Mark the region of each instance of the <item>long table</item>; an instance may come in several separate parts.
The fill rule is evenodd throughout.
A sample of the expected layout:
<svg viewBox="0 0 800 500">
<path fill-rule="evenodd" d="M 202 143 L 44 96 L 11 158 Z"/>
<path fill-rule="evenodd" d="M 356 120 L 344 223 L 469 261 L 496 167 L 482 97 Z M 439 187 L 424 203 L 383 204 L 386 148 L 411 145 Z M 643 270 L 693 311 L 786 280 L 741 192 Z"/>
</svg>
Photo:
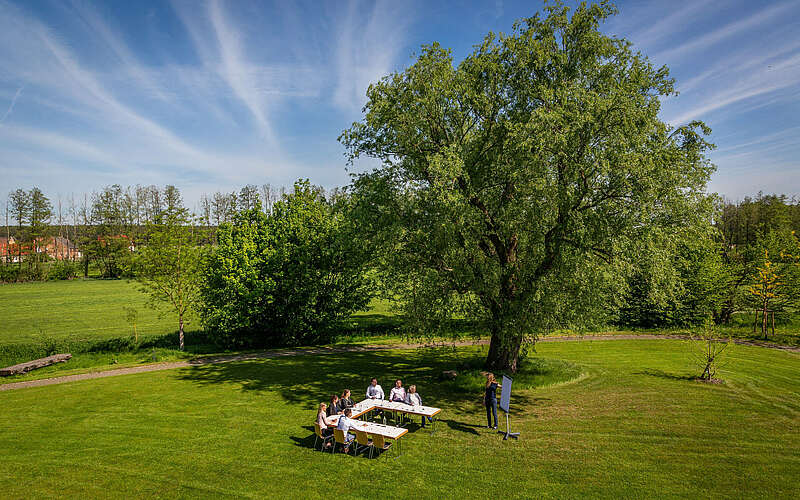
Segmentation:
<svg viewBox="0 0 800 500">
<path fill-rule="evenodd" d="M 377 434 L 394 441 L 398 449 L 397 453 L 398 457 L 400 453 L 400 438 L 408 433 L 408 429 L 382 424 L 372 422 L 353 420 L 351 428 L 366 432 L 373 435 Z M 325 419 L 329 428 L 335 428 L 338 424 L 340 415 L 334 415 Z"/>
<path fill-rule="evenodd" d="M 372 411 L 377 410 L 389 411 L 395 414 L 400 413 L 432 418 L 432 434 L 435 430 L 436 416 L 441 412 L 440 408 L 410 405 L 404 403 L 373 399 L 364 399 L 350 408 L 352 412 L 351 417 L 354 421 L 352 427 L 370 434 L 377 434 L 394 441 L 398 448 L 398 456 L 400 452 L 400 438 L 409 432 L 401 426 L 393 426 L 371 422 L 354 420 Z M 326 419 L 327 427 L 336 428 L 340 415 L 334 415 Z"/>
<path fill-rule="evenodd" d="M 417 405 L 411 405 L 401 402 L 371 399 L 366 399 L 354 405 L 351 409 L 353 411 L 352 418 L 357 418 L 365 414 L 375 410 L 382 410 L 392 412 L 394 416 L 398 413 L 427 417 L 432 419 L 432 434 L 435 430 L 436 416 L 441 412 L 440 408 Z"/>
</svg>

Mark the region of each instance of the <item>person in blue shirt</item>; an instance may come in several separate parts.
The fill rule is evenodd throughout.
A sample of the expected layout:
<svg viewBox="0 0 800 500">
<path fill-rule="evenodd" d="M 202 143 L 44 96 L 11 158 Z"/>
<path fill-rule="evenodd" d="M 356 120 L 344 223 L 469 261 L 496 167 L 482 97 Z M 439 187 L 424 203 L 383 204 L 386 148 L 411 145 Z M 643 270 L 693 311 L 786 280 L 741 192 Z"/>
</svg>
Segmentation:
<svg viewBox="0 0 800 500">
<path fill-rule="evenodd" d="M 497 401 L 496 390 L 502 386 L 496 382 L 494 374 L 492 373 L 487 373 L 487 381 L 485 386 L 484 403 L 486 407 L 487 421 L 487 428 L 492 428 L 497 429 Z M 494 426 L 492 426 L 492 416 L 494 419 Z"/>
</svg>

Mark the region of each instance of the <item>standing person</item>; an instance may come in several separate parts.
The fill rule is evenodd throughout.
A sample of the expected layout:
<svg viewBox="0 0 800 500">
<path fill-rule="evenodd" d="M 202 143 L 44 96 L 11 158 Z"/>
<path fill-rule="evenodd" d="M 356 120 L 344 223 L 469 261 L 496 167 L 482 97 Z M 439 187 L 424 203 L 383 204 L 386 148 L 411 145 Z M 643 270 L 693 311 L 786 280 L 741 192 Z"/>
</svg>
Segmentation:
<svg viewBox="0 0 800 500">
<path fill-rule="evenodd" d="M 395 383 L 395 386 L 391 389 L 390 394 L 390 401 L 403 402 L 405 401 L 406 394 L 405 390 L 402 386 L 402 381 L 398 378 Z"/>
<path fill-rule="evenodd" d="M 354 406 L 354 404 L 351 398 L 351 392 L 349 389 L 345 389 L 342 394 L 341 398 L 339 400 L 339 408 L 344 409 Z"/>
<path fill-rule="evenodd" d="M 385 399 L 384 393 L 382 388 L 377 382 L 377 378 L 372 378 L 369 386 L 367 387 L 366 394 L 367 399 L 378 399 L 382 400 Z"/>
<path fill-rule="evenodd" d="M 421 395 L 417 393 L 415 385 L 410 385 L 404 402 L 412 406 L 423 406 Z M 431 417 L 422 416 L 421 422 L 421 426 L 424 427 L 426 418 L 428 422 L 433 422 Z"/>
<path fill-rule="evenodd" d="M 496 390 L 502 385 L 498 384 L 493 373 L 488 373 L 485 389 L 484 399 L 484 403 L 486 407 L 487 421 L 487 428 L 492 428 L 497 429 L 497 405 Z M 492 426 L 492 415 L 494 418 L 494 426 Z"/>
<path fill-rule="evenodd" d="M 335 394 L 331 396 L 330 403 L 327 410 L 327 416 L 330 417 L 334 415 L 342 413 L 339 407 L 339 398 Z"/>
</svg>

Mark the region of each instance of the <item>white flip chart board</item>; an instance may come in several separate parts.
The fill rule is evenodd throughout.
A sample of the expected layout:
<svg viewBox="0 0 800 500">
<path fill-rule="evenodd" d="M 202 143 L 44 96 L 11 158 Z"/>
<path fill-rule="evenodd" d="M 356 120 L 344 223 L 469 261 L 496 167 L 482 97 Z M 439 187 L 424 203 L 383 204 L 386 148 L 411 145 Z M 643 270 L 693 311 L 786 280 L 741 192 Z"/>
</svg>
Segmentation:
<svg viewBox="0 0 800 500">
<path fill-rule="evenodd" d="M 510 398 L 511 388 L 513 380 L 510 378 L 504 375 L 502 381 L 502 388 L 500 404 L 499 405 L 501 409 L 508 413 L 509 411 Z"/>
</svg>

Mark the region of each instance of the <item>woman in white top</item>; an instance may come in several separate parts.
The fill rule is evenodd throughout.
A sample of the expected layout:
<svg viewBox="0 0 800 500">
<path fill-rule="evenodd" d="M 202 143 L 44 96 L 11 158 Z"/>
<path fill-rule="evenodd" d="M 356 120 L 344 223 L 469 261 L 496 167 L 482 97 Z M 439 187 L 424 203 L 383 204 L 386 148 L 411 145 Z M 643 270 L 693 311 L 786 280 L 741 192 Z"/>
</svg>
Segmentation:
<svg viewBox="0 0 800 500">
<path fill-rule="evenodd" d="M 406 398 L 406 394 L 405 390 L 402 386 L 402 383 L 400 379 L 397 379 L 395 383 L 395 387 L 392 388 L 390 392 L 390 401 L 404 402 Z"/>
<path fill-rule="evenodd" d="M 320 426 L 322 436 L 328 436 L 332 434 L 332 430 L 330 430 L 328 426 L 328 422 L 326 412 L 327 406 L 324 402 L 319 404 L 319 407 L 317 415 L 317 419 L 316 423 Z M 330 447 L 330 442 L 326 442 L 326 447 Z"/>
<path fill-rule="evenodd" d="M 415 384 L 409 387 L 408 393 L 406 394 L 405 403 L 414 406 L 423 406 L 421 396 L 417 393 Z M 426 417 L 429 423 L 433 420 L 429 417 L 422 416 L 422 420 L 421 421 L 422 427 L 425 427 L 425 423 Z"/>
</svg>

